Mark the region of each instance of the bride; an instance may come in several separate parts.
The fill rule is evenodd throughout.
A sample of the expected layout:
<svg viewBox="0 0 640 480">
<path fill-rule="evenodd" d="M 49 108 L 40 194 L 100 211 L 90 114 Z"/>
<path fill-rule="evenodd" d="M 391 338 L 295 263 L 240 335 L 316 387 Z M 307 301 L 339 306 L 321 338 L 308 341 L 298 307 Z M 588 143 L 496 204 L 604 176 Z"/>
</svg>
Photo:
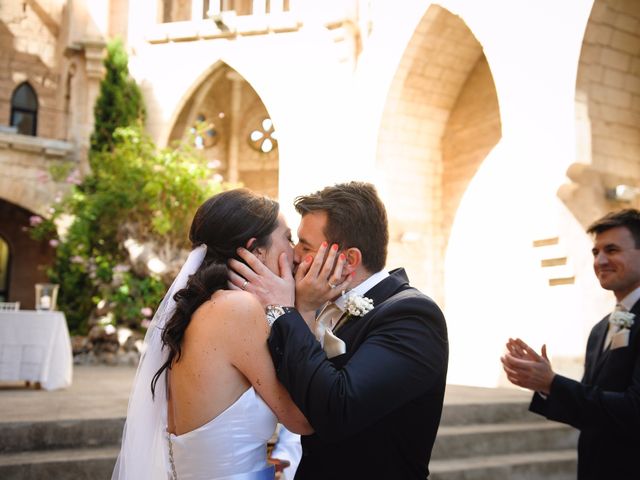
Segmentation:
<svg viewBox="0 0 640 480">
<path fill-rule="evenodd" d="M 130 399 L 121 450 L 111 479 L 191 479 L 260 480 L 274 478 L 273 468 L 268 466 L 266 447 L 278 420 L 295 433 L 308 434 L 313 430 L 277 379 L 266 342 L 269 331 L 263 308 L 256 297 L 246 291 L 227 290 L 227 258 L 237 258 L 236 249 L 241 246 L 253 251 L 269 269 L 279 273 L 279 256 L 284 252 L 292 267 L 293 251 L 290 232 L 276 202 L 242 188 L 217 194 L 200 206 L 194 217 L 189 236 L 194 248 L 159 307 L 145 338 L 145 348 L 136 375 Z"/>
</svg>

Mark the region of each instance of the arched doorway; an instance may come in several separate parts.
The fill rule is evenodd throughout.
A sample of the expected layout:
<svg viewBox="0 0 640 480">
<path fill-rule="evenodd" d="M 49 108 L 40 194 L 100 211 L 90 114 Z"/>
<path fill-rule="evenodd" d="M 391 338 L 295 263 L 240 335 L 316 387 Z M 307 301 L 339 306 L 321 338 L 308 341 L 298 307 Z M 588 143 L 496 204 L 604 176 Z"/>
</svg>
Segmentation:
<svg viewBox="0 0 640 480">
<path fill-rule="evenodd" d="M 169 137 L 171 142 L 193 133 L 196 148 L 201 149 L 212 167 L 223 176 L 224 180 L 233 183 L 238 183 L 274 198 L 278 198 L 278 149 L 277 130 L 265 106 L 258 95 L 248 82 L 232 68 L 225 64 L 220 64 L 200 85 L 186 102 L 178 115 Z"/>
<path fill-rule="evenodd" d="M 406 265 L 412 282 L 433 297 L 442 305 L 444 301 L 444 260 L 449 235 L 461 198 L 482 162 L 501 137 L 501 123 L 496 91 L 492 75 L 481 45 L 461 18 L 436 5 L 431 5 L 418 25 L 402 57 L 387 98 L 378 139 L 376 166 L 384 179 L 390 222 L 391 238 L 389 255 L 394 264 Z"/>
<path fill-rule="evenodd" d="M 4 302 L 8 301 L 9 295 L 10 264 L 10 252 L 9 245 L 5 239 L 0 235 L 0 302 Z"/>
<path fill-rule="evenodd" d="M 0 199 L 0 297 L 4 297 L 3 301 L 20 302 L 22 309 L 34 309 L 35 292 L 34 287 L 36 283 L 47 281 L 46 268 L 53 263 L 54 255 L 54 249 L 48 242 L 34 240 L 30 235 L 30 228 L 41 219 L 36 214 L 14 203 Z"/>
</svg>

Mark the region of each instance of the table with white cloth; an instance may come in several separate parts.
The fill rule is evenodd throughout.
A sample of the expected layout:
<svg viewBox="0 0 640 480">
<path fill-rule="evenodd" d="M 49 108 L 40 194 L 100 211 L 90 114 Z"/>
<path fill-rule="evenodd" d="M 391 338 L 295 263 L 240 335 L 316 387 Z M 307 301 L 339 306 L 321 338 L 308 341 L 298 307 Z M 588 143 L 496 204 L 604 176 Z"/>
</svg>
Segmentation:
<svg viewBox="0 0 640 480">
<path fill-rule="evenodd" d="M 10 382 L 21 381 L 39 382 L 42 388 L 49 390 L 69 387 L 72 383 L 73 361 L 69 332 L 64 313 L 57 311 L 37 311 L 21 310 L 19 311 L 0 311 L 0 381 Z"/>
</svg>

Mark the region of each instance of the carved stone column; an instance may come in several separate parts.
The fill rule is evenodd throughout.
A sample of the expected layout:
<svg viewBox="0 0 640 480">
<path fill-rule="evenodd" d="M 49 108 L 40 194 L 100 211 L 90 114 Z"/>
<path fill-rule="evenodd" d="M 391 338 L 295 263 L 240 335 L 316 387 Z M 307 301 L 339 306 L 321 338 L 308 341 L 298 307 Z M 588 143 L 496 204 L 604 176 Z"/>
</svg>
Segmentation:
<svg viewBox="0 0 640 480">
<path fill-rule="evenodd" d="M 238 182 L 239 176 L 239 130 L 242 100 L 242 89 L 244 80 L 240 75 L 235 72 L 228 72 L 227 77 L 231 82 L 230 110 L 229 129 L 229 137 L 227 145 L 227 171 L 228 181 L 234 183 Z"/>
<path fill-rule="evenodd" d="M 104 74 L 103 59 L 106 43 L 100 39 L 94 40 L 85 40 L 80 44 L 84 52 L 86 80 L 86 103 L 87 107 L 84 111 L 84 118 L 81 119 L 82 133 L 79 137 L 81 157 L 80 160 L 80 166 L 81 174 L 84 175 L 89 172 L 88 153 L 90 145 L 90 137 L 94 127 L 94 106 L 99 94 L 100 84 Z"/>
</svg>

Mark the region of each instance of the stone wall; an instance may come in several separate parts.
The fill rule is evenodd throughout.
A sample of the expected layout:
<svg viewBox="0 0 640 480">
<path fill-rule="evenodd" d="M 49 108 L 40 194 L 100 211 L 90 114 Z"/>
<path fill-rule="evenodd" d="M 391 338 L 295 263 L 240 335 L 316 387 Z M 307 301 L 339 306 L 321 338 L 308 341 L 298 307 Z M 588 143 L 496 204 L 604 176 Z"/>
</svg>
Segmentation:
<svg viewBox="0 0 640 480">
<path fill-rule="evenodd" d="M 586 95 L 591 129 L 591 159 L 578 159 L 593 164 L 593 168 L 629 177 L 629 181 L 637 184 L 640 180 L 640 171 L 638 164 L 640 151 L 640 3 L 614 0 L 600 0 L 595 2 L 586 31 L 581 54 L 577 85 L 578 94 Z"/>
<path fill-rule="evenodd" d="M 10 125 L 11 96 L 16 87 L 27 80 L 38 96 L 38 114 L 37 135 L 45 137 L 63 139 L 64 132 L 59 128 L 65 124 L 60 92 L 61 86 L 59 69 L 60 53 L 57 49 L 62 6 L 60 2 L 49 2 L 46 11 L 30 8 L 26 2 L 3 2 L 0 12 L 0 125 Z"/>
</svg>

